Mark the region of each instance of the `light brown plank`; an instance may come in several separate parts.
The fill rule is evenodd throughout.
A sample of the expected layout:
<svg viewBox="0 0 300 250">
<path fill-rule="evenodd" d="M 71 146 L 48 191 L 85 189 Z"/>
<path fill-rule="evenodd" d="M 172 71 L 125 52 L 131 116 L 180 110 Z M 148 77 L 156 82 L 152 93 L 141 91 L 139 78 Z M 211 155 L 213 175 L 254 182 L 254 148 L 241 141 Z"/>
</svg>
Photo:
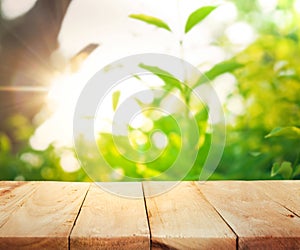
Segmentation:
<svg viewBox="0 0 300 250">
<path fill-rule="evenodd" d="M 71 235 L 70 242 L 70 249 L 149 249 L 150 243 L 150 236 L 148 227 L 144 201 L 143 198 L 137 199 L 119 197 L 119 196 L 110 193 L 93 184 L 89 191 Z M 141 183 L 106 183 L 106 187 L 111 186 L 115 191 L 127 189 L 127 193 L 136 193 L 136 196 L 144 197 L 143 196 Z"/>
<path fill-rule="evenodd" d="M 79 210 L 90 184 L 86 183 L 43 182 L 31 182 L 20 187 L 14 199 L 18 200 L 17 195 L 22 198 L 27 193 L 24 199 L 20 202 L 15 204 L 12 208 L 14 212 L 10 214 L 0 228 L 0 249 L 39 249 L 43 248 L 52 249 L 68 249 L 68 238 Z M 27 186 L 34 186 L 34 190 L 28 193 Z"/>
<path fill-rule="evenodd" d="M 146 203 L 149 219 L 151 235 L 152 235 L 152 245 L 153 249 L 236 249 L 236 236 L 226 224 L 210 204 L 207 202 L 195 183 L 191 182 L 184 182 L 167 192 L 160 195 L 151 197 L 154 194 L 159 193 L 159 190 L 165 190 L 167 185 L 171 184 L 167 182 L 145 182 L 143 185 L 146 198 Z"/>
<path fill-rule="evenodd" d="M 261 191 L 267 195 L 273 200 L 279 203 L 300 217 L 300 181 L 298 180 L 295 180 L 291 181 L 260 181 L 256 182 L 255 187 L 260 189 Z"/>
<path fill-rule="evenodd" d="M 0 228 L 4 225 L 11 215 L 20 207 L 22 203 L 36 188 L 34 184 L 29 182 L 21 182 L 7 181 L 4 181 L 0 182 Z"/>
<path fill-rule="evenodd" d="M 210 202 L 218 211 L 227 222 L 233 229 L 238 236 L 238 245 L 240 249 L 299 249 L 300 243 L 300 219 L 296 216 L 291 216 L 292 213 L 276 202 L 273 201 L 256 187 L 256 182 L 248 182 L 234 181 L 232 182 L 220 181 L 218 182 L 207 182 L 203 184 L 198 183 L 200 189 Z"/>
</svg>

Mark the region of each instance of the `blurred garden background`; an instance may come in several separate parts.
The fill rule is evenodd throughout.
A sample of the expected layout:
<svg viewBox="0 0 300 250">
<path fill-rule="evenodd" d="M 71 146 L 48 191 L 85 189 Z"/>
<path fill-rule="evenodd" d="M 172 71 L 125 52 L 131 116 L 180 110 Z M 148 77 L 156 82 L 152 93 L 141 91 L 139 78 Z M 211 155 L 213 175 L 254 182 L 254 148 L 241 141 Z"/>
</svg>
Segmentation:
<svg viewBox="0 0 300 250">
<path fill-rule="evenodd" d="M 158 85 L 169 91 L 175 91 L 192 110 L 199 128 L 200 140 L 197 147 L 198 156 L 185 180 L 198 180 L 211 144 L 211 132 L 207 107 L 193 103 L 192 96 L 178 83 L 154 73 L 153 78 L 136 77 L 122 89 L 115 89 L 104 103 L 101 119 L 86 116 L 82 119 L 94 119 L 97 144 L 105 159 L 112 167 L 112 172 L 103 171 L 94 151 L 89 146 L 89 138 L 76 138 L 86 151 L 78 162 L 73 143 L 73 115 L 77 99 L 85 83 L 100 69 L 115 60 L 138 53 L 163 53 L 179 57 L 192 64 L 205 74 L 206 78 L 198 79 L 194 85 L 195 89 L 208 81 L 215 89 L 222 104 L 226 120 L 226 143 L 221 161 L 210 179 L 300 179 L 300 0 L 238 0 L 234 1 L 174 0 L 25 0 L 0 0 L 0 120 L 0 180 L 41 180 L 92 181 L 80 164 L 87 165 L 96 171 L 96 181 L 124 180 L 124 176 L 148 178 L 159 174 L 173 162 L 179 152 L 182 139 L 170 116 L 159 116 L 154 119 L 155 113 L 145 113 L 142 119 L 128 126 L 131 144 L 123 147 L 125 151 L 130 147 L 145 153 L 149 147 L 150 130 L 160 129 L 166 137 L 154 139 L 155 146 L 164 152 L 158 162 L 143 164 L 129 161 L 113 146 L 111 123 L 115 110 L 132 90 Z M 141 107 L 146 102 L 155 102 L 162 107 L 168 104 L 168 96 L 139 100 Z M 151 73 L 155 65 L 143 65 Z M 193 24 L 187 25 L 189 17 L 195 19 Z M 175 176 L 165 176 L 164 180 L 173 180 Z M 118 135 L 121 142 L 126 135 Z M 181 112 L 174 107 L 174 113 Z"/>
</svg>

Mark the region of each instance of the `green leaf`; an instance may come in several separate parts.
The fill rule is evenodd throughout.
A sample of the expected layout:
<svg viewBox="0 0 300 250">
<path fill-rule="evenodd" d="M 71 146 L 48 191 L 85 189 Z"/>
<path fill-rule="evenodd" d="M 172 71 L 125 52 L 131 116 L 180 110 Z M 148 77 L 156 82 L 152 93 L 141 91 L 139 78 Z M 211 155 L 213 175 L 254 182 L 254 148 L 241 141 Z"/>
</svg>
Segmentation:
<svg viewBox="0 0 300 250">
<path fill-rule="evenodd" d="M 138 80 L 142 81 L 140 80 L 142 80 L 139 75 L 135 74 L 131 75 Z"/>
<path fill-rule="evenodd" d="M 261 152 L 259 152 L 253 151 L 255 152 L 250 152 L 250 155 L 254 157 L 257 157 L 261 155 Z"/>
<path fill-rule="evenodd" d="M 278 172 L 280 168 L 280 164 L 277 162 L 275 162 L 272 167 L 271 172 L 271 177 L 275 176 Z"/>
<path fill-rule="evenodd" d="M 265 138 L 276 137 L 280 136 L 284 136 L 288 138 L 295 139 L 300 139 L 300 129 L 298 127 L 290 126 L 288 127 L 278 127 L 273 129 L 269 134 L 265 136 Z"/>
<path fill-rule="evenodd" d="M 159 68 L 160 67 L 146 65 L 141 63 L 139 66 L 140 67 L 147 70 L 157 76 L 162 80 L 163 80 L 168 89 L 171 89 L 175 87 L 179 89 L 182 89 L 181 82 L 177 79 L 170 73 L 164 70 Z"/>
<path fill-rule="evenodd" d="M 207 121 L 209 117 L 208 115 L 208 111 L 206 107 L 204 107 L 195 115 L 195 119 L 199 122 L 200 121 L 204 122 L 202 121 Z"/>
<path fill-rule="evenodd" d="M 119 101 L 120 95 L 120 91 L 115 91 L 112 96 L 112 98 L 113 110 L 115 111 L 117 107 Z"/>
<path fill-rule="evenodd" d="M 293 171 L 293 169 L 291 163 L 292 162 L 290 162 L 285 161 L 280 164 L 277 162 L 273 164 L 271 172 L 271 177 L 272 177 L 278 174 L 282 175 L 284 179 L 290 179 L 292 175 Z"/>
<path fill-rule="evenodd" d="M 209 15 L 216 7 L 217 6 L 206 6 L 198 9 L 192 13 L 190 15 L 186 23 L 185 29 L 185 33 L 188 33 L 193 27 L 199 23 Z"/>
<path fill-rule="evenodd" d="M 195 87 L 196 87 L 210 80 L 212 80 L 216 78 L 216 77 L 225 73 L 232 72 L 237 69 L 244 66 L 241 64 L 236 62 L 236 61 L 231 60 L 229 61 L 225 61 L 217 64 L 209 70 L 206 72 L 199 78 L 194 86 Z"/>
<path fill-rule="evenodd" d="M 128 16 L 131 18 L 136 19 L 152 25 L 156 26 L 156 27 L 165 29 L 169 31 L 171 31 L 171 30 L 167 23 L 160 19 L 155 17 L 142 14 L 132 14 Z"/>
<path fill-rule="evenodd" d="M 293 177 L 296 177 L 300 175 L 300 164 L 296 166 L 293 173 Z"/>
<path fill-rule="evenodd" d="M 11 143 L 9 137 L 5 134 L 4 133 L 0 133 L 0 152 L 6 153 L 10 152 L 11 148 Z"/>
</svg>

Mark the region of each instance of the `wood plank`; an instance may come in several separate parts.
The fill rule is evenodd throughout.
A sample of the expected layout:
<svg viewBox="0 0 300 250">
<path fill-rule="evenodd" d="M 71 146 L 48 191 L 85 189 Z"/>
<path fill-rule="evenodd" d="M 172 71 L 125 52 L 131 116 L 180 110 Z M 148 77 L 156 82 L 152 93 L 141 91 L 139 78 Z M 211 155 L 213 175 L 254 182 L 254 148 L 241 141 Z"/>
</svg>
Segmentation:
<svg viewBox="0 0 300 250">
<path fill-rule="evenodd" d="M 70 249 L 149 249 L 150 245 L 150 235 L 148 227 L 142 188 L 141 183 L 106 183 L 106 188 L 114 189 L 115 191 L 126 190 L 126 193 L 135 193 L 137 197 L 143 197 L 139 199 L 126 198 L 121 197 L 103 190 L 95 184 L 92 185 L 89 191 L 73 230 L 70 239 Z"/>
<path fill-rule="evenodd" d="M 300 243 L 300 218 L 296 216 L 292 216 L 292 213 L 276 202 L 273 201 L 256 187 L 256 182 L 248 182 L 236 181 L 230 182 L 222 181 L 214 182 L 198 183 L 200 189 L 209 201 L 218 211 L 235 232 L 238 236 L 238 247 L 242 249 L 299 249 Z"/>
<path fill-rule="evenodd" d="M 290 210 L 298 216 L 300 217 L 300 182 L 299 180 L 296 180 L 292 181 L 257 181 L 255 187 L 260 189 L 261 191 L 267 195 L 273 200 L 279 203 L 283 206 Z"/>
<path fill-rule="evenodd" d="M 45 182 L 31 182 L 20 187 L 18 195 L 23 196 L 22 191 L 27 194 L 20 204 L 15 204 L 14 211 L 5 221 L 0 228 L 0 249 L 42 249 L 40 248 L 55 249 L 68 248 L 68 238 L 79 210 L 90 184 L 86 183 Z M 34 186 L 34 191 L 29 193 L 27 192 L 26 188 L 29 184 Z"/>
<path fill-rule="evenodd" d="M 28 195 L 35 191 L 36 187 L 33 183 L 25 182 L 3 181 L 5 182 L 0 182 L 0 228 L 4 225 L 11 215 L 14 214 L 17 209 L 21 206 L 22 202 L 26 199 Z"/>
<path fill-rule="evenodd" d="M 199 190 L 196 184 L 192 182 L 183 182 L 169 191 L 157 196 L 151 196 L 160 192 L 158 191 L 168 189 L 170 183 L 166 182 L 144 182 L 143 185 L 146 198 L 146 204 L 149 220 L 152 239 L 152 245 L 153 249 L 236 249 L 236 236 L 226 224 L 211 205 L 207 201 Z"/>
</svg>

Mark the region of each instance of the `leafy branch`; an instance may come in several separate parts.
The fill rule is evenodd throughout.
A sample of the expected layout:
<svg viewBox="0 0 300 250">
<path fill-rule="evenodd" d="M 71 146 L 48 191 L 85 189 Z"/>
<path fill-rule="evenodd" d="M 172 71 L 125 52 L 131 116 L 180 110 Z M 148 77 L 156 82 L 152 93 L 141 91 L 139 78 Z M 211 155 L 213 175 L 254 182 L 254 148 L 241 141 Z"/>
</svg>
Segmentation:
<svg viewBox="0 0 300 250">
<path fill-rule="evenodd" d="M 300 175 L 300 163 L 299 165 L 300 152 L 299 152 L 295 161 L 293 164 L 291 162 L 287 161 L 283 161 L 282 163 L 278 162 L 275 162 L 272 167 L 271 172 L 271 177 L 272 177 L 276 175 L 280 175 L 286 179 L 290 179 L 299 175 Z M 270 133 L 265 136 L 265 138 L 279 137 L 283 137 L 287 138 L 291 140 L 299 140 L 300 142 L 300 128 L 293 126 L 290 126 L 286 127 L 278 127 L 273 129 Z"/>
<path fill-rule="evenodd" d="M 169 31 L 171 31 L 171 30 L 167 23 L 166 23 L 162 20 L 158 18 L 151 16 L 143 14 L 132 14 L 128 16 L 131 18 L 136 19 L 152 25 L 156 26 L 156 27 L 165 29 Z"/>
</svg>

